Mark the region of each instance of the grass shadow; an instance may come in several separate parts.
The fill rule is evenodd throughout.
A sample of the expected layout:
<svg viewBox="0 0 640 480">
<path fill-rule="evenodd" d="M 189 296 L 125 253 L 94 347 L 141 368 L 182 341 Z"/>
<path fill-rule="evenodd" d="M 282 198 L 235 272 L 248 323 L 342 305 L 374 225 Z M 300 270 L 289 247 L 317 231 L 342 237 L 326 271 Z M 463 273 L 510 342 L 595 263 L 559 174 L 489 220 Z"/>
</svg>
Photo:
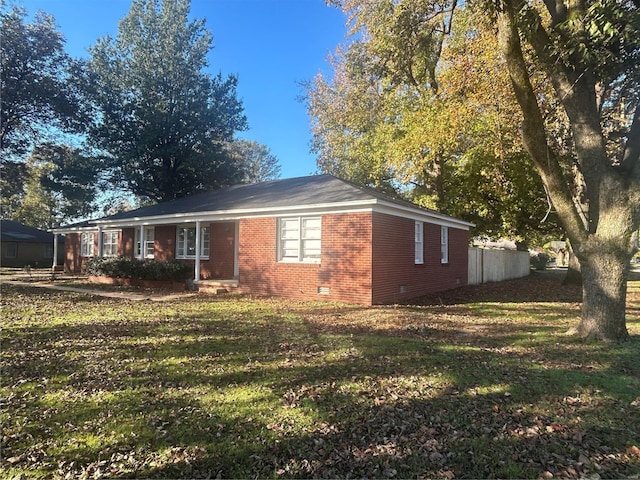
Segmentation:
<svg viewBox="0 0 640 480">
<path fill-rule="evenodd" d="M 590 344 L 565 335 L 571 303 L 495 303 L 487 310 L 486 304 L 364 307 L 244 298 L 214 300 L 197 297 L 162 304 L 104 299 L 74 307 L 73 297 L 3 287 L 3 309 L 11 309 L 2 333 L 0 393 L 6 398 L 0 417 L 4 428 L 2 465 L 8 476 L 189 478 L 224 477 L 247 478 L 370 477 L 374 478 L 435 477 L 450 478 L 504 477 L 535 478 L 547 472 L 560 477 L 626 477 L 640 474 L 640 461 L 632 447 L 640 445 L 640 427 L 628 419 L 637 417 L 640 386 L 640 330 L 637 319 L 632 322 L 633 341 L 620 345 Z"/>
</svg>

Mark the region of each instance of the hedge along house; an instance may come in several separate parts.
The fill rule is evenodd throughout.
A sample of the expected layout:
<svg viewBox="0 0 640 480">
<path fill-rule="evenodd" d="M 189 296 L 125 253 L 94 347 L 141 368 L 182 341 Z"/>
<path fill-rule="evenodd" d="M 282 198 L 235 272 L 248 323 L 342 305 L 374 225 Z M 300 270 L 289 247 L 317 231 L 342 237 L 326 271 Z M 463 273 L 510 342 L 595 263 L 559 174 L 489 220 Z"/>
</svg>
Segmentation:
<svg viewBox="0 0 640 480">
<path fill-rule="evenodd" d="M 225 285 L 241 293 L 368 304 L 391 303 L 467 284 L 469 223 L 404 201 L 400 201 L 329 175 L 320 175 L 237 186 L 204 193 L 53 230 L 65 234 L 65 267 L 67 271 L 80 272 L 87 258 L 94 256 L 119 256 L 160 260 L 179 259 L 193 264 L 195 282 Z"/>
</svg>

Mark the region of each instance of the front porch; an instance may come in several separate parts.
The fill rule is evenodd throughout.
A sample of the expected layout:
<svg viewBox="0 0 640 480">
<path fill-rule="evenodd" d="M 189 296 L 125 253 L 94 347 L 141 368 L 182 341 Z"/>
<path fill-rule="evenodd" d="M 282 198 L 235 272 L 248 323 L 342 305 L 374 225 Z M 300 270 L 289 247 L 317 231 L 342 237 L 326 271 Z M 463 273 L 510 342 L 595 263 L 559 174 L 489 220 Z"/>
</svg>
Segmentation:
<svg viewBox="0 0 640 480">
<path fill-rule="evenodd" d="M 238 278 L 238 233 L 239 227 L 237 221 L 197 221 L 193 223 L 148 225 L 140 226 L 122 226 L 122 256 L 160 260 L 161 261 L 175 259 L 193 265 L 193 274 L 192 279 L 194 283 L 214 281 L 223 282 L 217 287 L 232 288 L 234 280 Z"/>
<path fill-rule="evenodd" d="M 198 280 L 193 282 L 199 291 L 204 293 L 217 294 L 231 293 L 236 291 L 239 287 L 239 283 L 237 279 L 231 279 L 223 280 L 225 279 L 215 280 L 211 279 L 209 280 Z"/>
</svg>

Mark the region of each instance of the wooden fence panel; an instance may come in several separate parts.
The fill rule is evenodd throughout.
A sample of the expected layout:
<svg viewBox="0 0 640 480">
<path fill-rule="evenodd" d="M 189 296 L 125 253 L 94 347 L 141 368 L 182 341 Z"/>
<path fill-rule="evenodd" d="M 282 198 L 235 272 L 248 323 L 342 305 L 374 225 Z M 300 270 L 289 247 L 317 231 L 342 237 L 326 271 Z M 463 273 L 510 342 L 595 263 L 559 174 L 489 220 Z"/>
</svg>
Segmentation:
<svg viewBox="0 0 640 480">
<path fill-rule="evenodd" d="M 528 252 L 509 250 L 486 249 L 474 247 L 469 248 L 468 283 L 472 285 L 490 282 L 497 282 L 510 279 L 520 278 L 529 275 L 529 256 Z"/>
</svg>

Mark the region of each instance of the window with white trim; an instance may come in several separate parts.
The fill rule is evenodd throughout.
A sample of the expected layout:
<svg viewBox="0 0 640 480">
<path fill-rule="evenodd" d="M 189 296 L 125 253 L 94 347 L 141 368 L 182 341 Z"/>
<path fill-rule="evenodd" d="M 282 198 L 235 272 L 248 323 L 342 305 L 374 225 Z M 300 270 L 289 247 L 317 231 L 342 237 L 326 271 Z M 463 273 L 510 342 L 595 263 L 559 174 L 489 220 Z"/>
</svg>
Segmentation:
<svg viewBox="0 0 640 480">
<path fill-rule="evenodd" d="M 94 233 L 85 233 L 87 232 L 81 234 L 81 257 L 92 257 L 94 254 Z"/>
<path fill-rule="evenodd" d="M 191 258 L 195 258 L 196 248 L 196 226 L 191 227 L 181 227 L 177 228 L 177 241 L 176 258 L 182 259 Z M 209 227 L 200 227 L 200 258 L 208 259 L 209 255 L 209 247 L 210 243 L 209 236 Z"/>
<path fill-rule="evenodd" d="M 278 245 L 278 260 L 284 262 L 300 262 L 319 263 L 321 258 L 321 217 L 295 217 L 291 218 L 279 218 Z"/>
<path fill-rule="evenodd" d="M 154 259 L 155 233 L 155 227 L 144 227 L 144 240 L 143 251 L 141 255 L 141 241 L 140 237 L 141 229 L 136 227 L 135 232 L 136 258 L 141 258 Z"/>
<path fill-rule="evenodd" d="M 423 234 L 424 230 L 423 222 L 417 221 L 415 223 L 415 240 L 414 238 L 415 246 L 415 264 L 424 264 L 424 238 Z"/>
<path fill-rule="evenodd" d="M 449 244 L 448 227 L 444 226 L 441 226 L 441 264 L 445 264 L 449 262 L 448 251 Z"/>
<path fill-rule="evenodd" d="M 103 236 L 102 253 L 103 257 L 113 257 L 117 256 L 118 252 L 118 247 L 119 231 L 103 231 Z"/>
</svg>

